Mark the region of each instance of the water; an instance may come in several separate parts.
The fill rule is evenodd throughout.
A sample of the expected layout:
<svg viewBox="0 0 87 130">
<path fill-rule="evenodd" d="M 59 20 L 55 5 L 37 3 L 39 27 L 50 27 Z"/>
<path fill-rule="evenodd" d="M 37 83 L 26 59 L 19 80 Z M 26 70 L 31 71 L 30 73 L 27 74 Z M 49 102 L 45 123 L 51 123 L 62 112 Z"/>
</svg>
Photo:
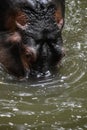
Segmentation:
<svg viewBox="0 0 87 130">
<path fill-rule="evenodd" d="M 66 55 L 64 59 L 62 61 L 62 65 L 59 69 L 57 74 L 43 79 L 35 79 L 23 82 L 19 82 L 15 80 L 11 79 L 13 78 L 7 74 L 1 69 L 0 70 L 0 130 L 86 130 L 87 128 L 87 57 L 87 22 L 87 0 L 67 0 L 66 3 L 66 21 L 65 26 L 63 32 L 64 46 L 66 49 Z"/>
</svg>

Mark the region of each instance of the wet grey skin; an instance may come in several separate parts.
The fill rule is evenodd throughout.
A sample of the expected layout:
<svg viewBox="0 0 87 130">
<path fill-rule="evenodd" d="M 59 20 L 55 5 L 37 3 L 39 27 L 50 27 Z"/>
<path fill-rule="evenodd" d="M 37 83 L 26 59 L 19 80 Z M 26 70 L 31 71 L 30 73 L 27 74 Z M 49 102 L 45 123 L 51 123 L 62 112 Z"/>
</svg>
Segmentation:
<svg viewBox="0 0 87 130">
<path fill-rule="evenodd" d="M 61 35 L 61 30 L 63 29 L 59 29 L 59 28 L 55 19 L 54 16 L 55 11 L 57 7 L 56 7 L 55 3 L 51 0 L 32 0 L 34 1 L 27 0 L 28 4 L 22 5 L 22 10 L 27 14 L 29 22 L 28 21 L 27 25 L 23 26 L 18 25 L 19 29 L 20 30 L 22 35 L 23 43 L 28 45 L 29 46 L 30 46 L 36 50 L 36 55 L 37 59 L 36 59 L 35 63 L 33 63 L 30 71 L 31 73 L 31 75 L 37 73 L 41 73 L 45 74 L 51 68 L 57 65 L 58 63 L 64 55 L 62 48 L 63 44 L 62 36 Z"/>
<path fill-rule="evenodd" d="M 14 0 L 5 0 L 5 3 L 1 0 L 0 3 L 0 15 L 2 18 L 0 22 L 0 33 L 4 32 L 6 34 L 2 35 L 5 37 L 4 40 L 1 37 L 0 46 L 1 44 L 0 52 L 3 57 L 4 58 L 0 57 L 0 61 L 7 69 L 9 73 L 11 72 L 12 74 L 17 76 L 18 77 L 25 77 L 30 75 L 34 75 L 36 76 L 39 74 L 44 75 L 51 71 L 56 66 L 60 63 L 61 60 L 64 55 L 63 43 L 62 36 L 62 29 L 64 24 L 65 4 L 65 0 Z M 23 24 L 21 24 L 22 19 L 20 17 L 18 22 L 15 15 L 21 14 L 24 21 L 27 21 Z M 9 21 L 15 23 L 11 25 L 11 26 L 12 28 L 10 28 L 9 24 L 10 25 Z M 11 32 L 11 30 L 13 28 L 12 26 L 16 26 L 13 32 Z M 12 20 L 14 17 L 14 21 L 10 21 L 10 16 Z M 10 61 L 7 64 L 6 61 Z M 14 67 L 13 63 L 14 64 L 16 65 Z M 15 34 L 16 32 L 17 36 Z M 8 16 L 8 21 L 7 19 Z M 4 54 L 5 51 L 5 56 Z"/>
</svg>

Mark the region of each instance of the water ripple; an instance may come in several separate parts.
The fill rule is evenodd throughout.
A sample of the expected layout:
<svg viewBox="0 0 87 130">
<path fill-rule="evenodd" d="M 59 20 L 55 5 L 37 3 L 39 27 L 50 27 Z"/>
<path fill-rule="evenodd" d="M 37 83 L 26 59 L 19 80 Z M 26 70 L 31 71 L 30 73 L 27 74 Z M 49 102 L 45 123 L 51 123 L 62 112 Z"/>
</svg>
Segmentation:
<svg viewBox="0 0 87 130">
<path fill-rule="evenodd" d="M 24 81 L 20 82 L 15 79 L 4 71 L 2 67 L 0 67 L 0 130 L 86 130 L 87 128 L 87 25 L 86 27 L 87 21 L 86 23 L 87 15 L 87 0 L 66 0 L 66 15 L 65 26 L 63 32 L 64 46 L 66 49 L 66 55 L 62 61 L 62 64 L 56 71 L 53 75 L 48 77 L 35 79 L 29 79 L 28 81 Z"/>
</svg>

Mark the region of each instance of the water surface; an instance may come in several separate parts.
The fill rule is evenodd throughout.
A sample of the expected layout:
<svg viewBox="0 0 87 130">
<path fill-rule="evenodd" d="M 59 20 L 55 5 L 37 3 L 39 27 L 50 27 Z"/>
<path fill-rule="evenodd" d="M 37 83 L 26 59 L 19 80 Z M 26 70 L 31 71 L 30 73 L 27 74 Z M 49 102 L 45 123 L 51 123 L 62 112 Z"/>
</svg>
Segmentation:
<svg viewBox="0 0 87 130">
<path fill-rule="evenodd" d="M 66 0 L 66 11 L 65 26 L 63 32 L 64 46 L 66 49 L 66 55 L 64 59 L 62 61 L 62 66 L 59 68 L 58 73 L 51 76 L 49 78 L 47 77 L 43 79 L 35 79 L 24 82 L 19 82 L 15 80 L 11 79 L 13 78 L 7 74 L 0 67 L 0 130 L 86 130 L 87 128 L 87 50 L 87 0 Z"/>
</svg>

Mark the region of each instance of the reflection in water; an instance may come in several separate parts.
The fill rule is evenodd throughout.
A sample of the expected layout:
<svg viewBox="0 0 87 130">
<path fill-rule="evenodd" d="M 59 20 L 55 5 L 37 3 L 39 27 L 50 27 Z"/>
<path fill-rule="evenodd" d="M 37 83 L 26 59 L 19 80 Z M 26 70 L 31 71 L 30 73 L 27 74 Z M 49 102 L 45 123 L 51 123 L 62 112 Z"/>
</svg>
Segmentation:
<svg viewBox="0 0 87 130">
<path fill-rule="evenodd" d="M 86 22 L 87 16 L 87 1 L 85 0 L 67 0 L 66 3 L 66 20 L 65 27 L 63 32 L 64 40 L 64 45 L 66 49 L 66 57 L 63 59 L 62 64 L 63 64 L 59 69 L 57 74 L 49 77 L 50 78 L 38 79 L 33 79 L 34 81 L 31 80 L 23 82 L 18 82 L 12 78 L 12 77 L 7 74 L 0 67 L 0 130 L 86 130 L 87 128 L 87 57 L 87 24 L 87 20 Z"/>
</svg>

